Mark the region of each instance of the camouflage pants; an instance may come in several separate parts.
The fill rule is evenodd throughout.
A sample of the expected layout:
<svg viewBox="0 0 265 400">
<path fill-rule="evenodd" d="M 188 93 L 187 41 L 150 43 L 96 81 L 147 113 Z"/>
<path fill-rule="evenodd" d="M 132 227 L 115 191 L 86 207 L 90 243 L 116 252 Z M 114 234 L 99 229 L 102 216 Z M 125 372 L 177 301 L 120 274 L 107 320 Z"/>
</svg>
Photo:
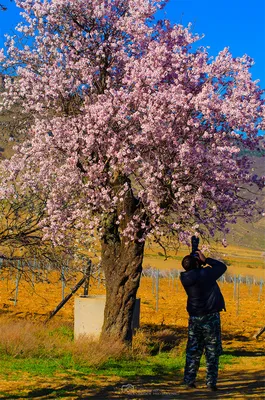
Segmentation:
<svg viewBox="0 0 265 400">
<path fill-rule="evenodd" d="M 200 360 L 204 350 L 205 350 L 206 362 L 207 369 L 206 380 L 206 385 L 216 385 L 217 382 L 219 357 L 222 353 L 221 330 L 220 315 L 218 312 L 200 317 L 191 316 L 189 319 L 188 336 L 186 351 L 186 362 L 184 376 L 184 381 L 187 385 L 195 382 L 196 377 L 200 364 Z"/>
</svg>

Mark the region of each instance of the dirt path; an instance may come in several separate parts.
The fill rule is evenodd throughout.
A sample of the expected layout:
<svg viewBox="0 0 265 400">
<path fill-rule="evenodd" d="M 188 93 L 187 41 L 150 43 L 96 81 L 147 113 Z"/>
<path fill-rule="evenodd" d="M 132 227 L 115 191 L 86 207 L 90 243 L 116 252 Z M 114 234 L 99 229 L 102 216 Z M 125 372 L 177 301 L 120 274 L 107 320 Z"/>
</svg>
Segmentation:
<svg viewBox="0 0 265 400">
<path fill-rule="evenodd" d="M 67 400 L 90 399 L 100 400 L 109 399 L 135 400 L 158 399 L 246 399 L 265 399 L 265 351 L 263 347 L 252 349 L 243 350 L 239 347 L 228 351 L 228 354 L 232 354 L 237 357 L 235 364 L 227 365 L 220 371 L 218 384 L 219 390 L 213 393 L 206 390 L 204 382 L 205 368 L 201 368 L 197 382 L 197 388 L 192 390 L 187 391 L 182 384 L 182 377 L 164 376 L 162 370 L 158 372 L 156 377 L 147 376 L 130 379 L 124 379 L 116 377 L 112 377 L 80 374 L 75 377 L 70 379 L 67 375 L 56 375 L 52 378 L 47 379 L 39 378 L 33 380 L 25 375 L 18 381 L 9 381 L 11 380 L 0 381 L 0 400 L 31 399 L 63 399 Z"/>
</svg>

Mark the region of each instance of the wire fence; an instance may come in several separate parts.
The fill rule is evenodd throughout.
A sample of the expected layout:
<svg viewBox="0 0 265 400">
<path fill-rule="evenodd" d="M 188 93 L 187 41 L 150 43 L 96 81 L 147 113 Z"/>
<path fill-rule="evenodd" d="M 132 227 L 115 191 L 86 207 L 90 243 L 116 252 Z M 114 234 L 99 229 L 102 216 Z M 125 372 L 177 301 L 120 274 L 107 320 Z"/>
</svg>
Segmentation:
<svg viewBox="0 0 265 400">
<path fill-rule="evenodd" d="M 49 285 L 52 284 L 58 284 L 58 280 L 61 285 L 61 296 L 63 300 L 73 284 L 87 273 L 87 266 L 90 261 L 89 257 L 81 263 L 77 264 L 72 263 L 68 260 L 64 263 L 60 265 L 53 263 L 40 263 L 35 259 L 31 260 L 27 259 L 8 260 L 0 257 L 0 281 L 5 281 L 10 287 L 15 285 L 15 289 L 11 290 L 13 296 L 12 300 L 14 305 L 17 305 L 19 294 L 19 288 L 22 278 L 26 282 L 34 289 L 40 283 Z M 89 271 L 89 275 L 84 283 L 84 295 L 88 288 L 87 281 L 92 280 L 96 281 L 98 286 L 102 283 L 104 283 L 104 278 L 101 269 L 100 264 L 91 264 L 91 267 Z M 53 281 L 51 278 L 53 274 Z"/>
<path fill-rule="evenodd" d="M 19 298 L 19 287 L 22 279 L 27 282 L 34 288 L 38 283 L 51 284 L 51 274 L 56 271 L 57 280 L 56 284 L 60 283 L 61 287 L 61 297 L 63 301 L 72 289 L 72 285 L 86 273 L 87 267 L 87 263 L 91 261 L 87 259 L 76 265 L 72 264 L 68 259 L 63 265 L 48 263 L 39 263 L 36 259 L 28 260 L 19 259 L 11 262 L 7 260 L 0 258 L 0 281 L 12 282 L 12 301 L 15 306 Z M 161 279 L 168 281 L 168 287 L 176 292 L 181 289 L 180 274 L 183 271 L 178 269 L 162 270 L 147 265 L 142 271 L 142 278 L 147 277 L 152 279 L 152 294 L 155 299 L 155 310 L 159 311 L 159 299 L 163 294 L 160 285 Z M 261 303 L 264 290 L 264 279 L 252 276 L 234 275 L 227 271 L 218 281 L 221 284 L 233 284 L 233 299 L 237 305 L 237 314 L 240 314 L 241 286 L 246 285 L 249 295 L 253 296 L 253 288 L 258 288 L 258 296 L 256 289 L 257 301 Z M 84 295 L 88 295 L 90 283 L 97 287 L 105 286 L 105 276 L 100 264 L 91 264 L 88 279 L 84 281 L 83 288 Z"/>
<path fill-rule="evenodd" d="M 257 287 L 259 288 L 257 300 L 260 304 L 264 290 L 264 279 L 251 276 L 245 276 L 237 274 L 234 275 L 228 272 L 227 272 L 218 279 L 218 283 L 227 284 L 233 284 L 233 298 L 236 302 L 237 314 L 238 315 L 240 311 L 240 285 L 247 285 L 249 295 L 252 296 L 253 292 L 253 287 Z M 159 287 L 159 283 L 161 279 L 167 279 L 169 287 L 173 290 L 178 291 L 181 284 L 180 279 L 180 274 L 183 270 L 174 269 L 168 270 L 160 270 L 153 267 L 149 266 L 143 269 L 142 276 L 144 277 L 148 277 L 152 279 L 152 293 L 155 297 L 156 309 L 157 312 L 159 308 L 159 300 L 160 294 Z"/>
</svg>

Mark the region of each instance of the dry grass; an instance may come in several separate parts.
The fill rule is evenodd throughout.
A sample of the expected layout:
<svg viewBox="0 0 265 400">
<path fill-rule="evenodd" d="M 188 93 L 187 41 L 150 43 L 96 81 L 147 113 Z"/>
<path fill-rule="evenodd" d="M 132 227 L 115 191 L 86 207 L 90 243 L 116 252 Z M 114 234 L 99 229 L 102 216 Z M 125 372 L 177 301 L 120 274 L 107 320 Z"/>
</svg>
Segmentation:
<svg viewBox="0 0 265 400">
<path fill-rule="evenodd" d="M 0 329 L 0 355 L 6 355 L 15 358 L 38 358 L 53 359 L 68 356 L 78 365 L 97 368 L 101 366 L 109 360 L 113 360 L 138 359 L 150 355 L 152 348 L 150 345 L 150 339 L 142 332 L 137 333 L 132 347 L 129 347 L 116 338 L 108 338 L 108 340 L 98 340 L 95 336 L 91 335 L 81 336 L 77 340 L 73 341 L 73 327 L 68 324 L 61 324 L 59 323 L 48 326 L 42 323 L 37 323 L 32 321 L 16 320 L 1 318 Z"/>
<path fill-rule="evenodd" d="M 109 360 L 134 360 L 143 359 L 148 356 L 156 354 L 166 350 L 176 350 L 178 345 L 178 338 L 175 331 L 168 329 L 161 329 L 155 332 L 139 329 L 137 330 L 131 347 L 129 347 L 116 338 L 108 338 L 108 340 L 98 340 L 95 336 L 91 335 L 81 336 L 74 342 L 72 332 L 72 326 L 65 324 L 54 324 L 48 327 L 42 323 L 37 323 L 32 321 L 16 320 L 1 318 L 0 341 L 0 354 L 10 356 L 14 358 L 38 358 L 53 359 L 68 356 L 78 365 L 96 368 L 101 366 Z"/>
<path fill-rule="evenodd" d="M 97 367 L 102 366 L 106 362 L 111 359 L 116 360 L 127 358 L 129 355 L 127 346 L 119 340 L 109 338 L 108 341 L 100 341 L 92 335 L 85 335 L 87 336 L 80 337 L 74 342 L 72 343 L 71 350 L 74 359 L 79 365 L 83 365 Z"/>
<path fill-rule="evenodd" d="M 2 354 L 9 355 L 15 357 L 26 357 L 30 354 L 38 352 L 39 343 L 38 336 L 38 327 L 29 322 L 25 321 L 21 321 L 17 322 L 10 320 L 5 321 L 1 321 L 0 338 L 0 346 Z"/>
<path fill-rule="evenodd" d="M 150 341 L 147 336 L 145 332 L 141 329 L 138 329 L 133 339 L 132 346 L 132 354 L 142 357 L 146 356 L 150 354 Z"/>
<path fill-rule="evenodd" d="M 56 326 L 48 328 L 44 324 L 30 321 L 6 319 L 1 319 L 0 340 L 0 353 L 17 358 L 38 357 L 53 358 L 60 357 L 68 350 L 70 341 L 72 340 L 63 333 L 62 327 Z"/>
</svg>

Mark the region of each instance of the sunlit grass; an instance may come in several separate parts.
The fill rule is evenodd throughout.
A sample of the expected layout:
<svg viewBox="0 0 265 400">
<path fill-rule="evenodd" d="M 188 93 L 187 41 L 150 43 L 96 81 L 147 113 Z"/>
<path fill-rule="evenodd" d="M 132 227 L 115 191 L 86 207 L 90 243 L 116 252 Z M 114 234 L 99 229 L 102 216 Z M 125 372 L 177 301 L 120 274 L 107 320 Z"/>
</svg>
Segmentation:
<svg viewBox="0 0 265 400">
<path fill-rule="evenodd" d="M 14 359 L 9 356 L 3 357 L 0 361 L 1 378 L 5 380 L 19 380 L 22 375 L 26 374 L 33 377 L 40 376 L 52 377 L 57 374 L 66 374 L 70 377 L 86 374 L 94 374 L 98 375 L 123 377 L 132 378 L 139 376 L 153 376 L 182 374 L 185 363 L 185 355 L 173 356 L 167 353 L 162 353 L 154 356 L 149 356 L 143 359 L 137 360 L 125 360 L 127 359 L 114 360 L 110 359 L 99 367 L 88 366 L 75 362 L 70 354 L 66 354 L 58 359 L 29 358 L 25 359 Z M 232 364 L 235 358 L 230 355 L 220 356 L 220 366 L 221 370 L 227 364 Z M 204 355 L 201 361 L 201 368 L 206 366 Z"/>
</svg>

